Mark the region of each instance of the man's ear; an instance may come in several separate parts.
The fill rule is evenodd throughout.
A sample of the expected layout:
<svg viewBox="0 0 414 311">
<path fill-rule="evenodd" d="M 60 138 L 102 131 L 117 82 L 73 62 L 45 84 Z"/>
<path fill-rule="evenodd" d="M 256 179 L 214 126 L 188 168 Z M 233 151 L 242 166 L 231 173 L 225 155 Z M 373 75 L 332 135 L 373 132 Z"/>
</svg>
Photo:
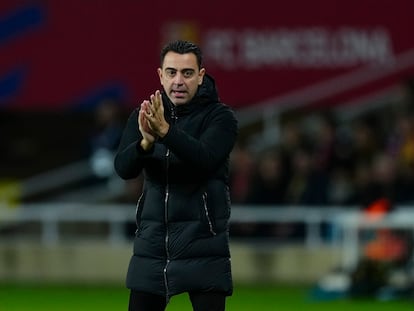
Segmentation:
<svg viewBox="0 0 414 311">
<path fill-rule="evenodd" d="M 160 81 L 160 82 L 162 86 L 162 69 L 160 68 L 158 68 L 157 71 Z"/>
<path fill-rule="evenodd" d="M 201 68 L 198 75 L 198 85 L 201 85 L 202 84 L 205 73 L 205 68 Z"/>
</svg>

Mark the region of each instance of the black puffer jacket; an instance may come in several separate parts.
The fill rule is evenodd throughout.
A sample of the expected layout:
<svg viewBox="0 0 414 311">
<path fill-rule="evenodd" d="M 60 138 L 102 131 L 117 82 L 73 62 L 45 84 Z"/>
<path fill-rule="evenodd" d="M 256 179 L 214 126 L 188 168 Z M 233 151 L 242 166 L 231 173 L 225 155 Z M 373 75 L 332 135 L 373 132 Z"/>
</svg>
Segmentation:
<svg viewBox="0 0 414 311">
<path fill-rule="evenodd" d="M 133 253 L 127 275 L 127 287 L 135 290 L 170 296 L 187 291 L 222 291 L 230 296 L 232 292 L 232 284 L 228 234 L 228 223 L 230 215 L 230 204 L 228 184 L 228 169 L 229 155 L 235 143 L 237 132 L 237 121 L 231 109 L 219 101 L 213 78 L 206 75 L 196 95 L 190 103 L 175 107 L 163 93 L 163 99 L 166 118 L 170 125 L 169 133 L 163 138 L 157 141 L 149 152 L 144 152 L 140 146 L 141 135 L 138 129 L 136 109 L 129 117 L 115 160 L 115 168 L 120 177 L 127 179 L 136 177 L 143 171 L 145 179 L 143 191 L 138 201 L 136 217 L 137 227 Z"/>
</svg>

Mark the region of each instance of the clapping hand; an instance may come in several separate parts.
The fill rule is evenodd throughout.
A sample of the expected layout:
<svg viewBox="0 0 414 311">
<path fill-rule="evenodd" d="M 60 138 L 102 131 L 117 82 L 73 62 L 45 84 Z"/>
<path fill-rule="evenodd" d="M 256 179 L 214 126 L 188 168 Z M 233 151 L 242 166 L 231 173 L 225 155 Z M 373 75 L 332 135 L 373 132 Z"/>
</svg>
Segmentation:
<svg viewBox="0 0 414 311">
<path fill-rule="evenodd" d="M 139 129 L 143 137 L 141 144 L 144 150 L 148 150 L 152 145 L 157 137 L 164 137 L 167 133 L 169 129 L 169 125 L 165 119 L 164 114 L 164 108 L 160 91 L 158 89 L 155 93 L 150 96 L 150 100 L 144 100 L 141 104 L 138 119 Z"/>
</svg>

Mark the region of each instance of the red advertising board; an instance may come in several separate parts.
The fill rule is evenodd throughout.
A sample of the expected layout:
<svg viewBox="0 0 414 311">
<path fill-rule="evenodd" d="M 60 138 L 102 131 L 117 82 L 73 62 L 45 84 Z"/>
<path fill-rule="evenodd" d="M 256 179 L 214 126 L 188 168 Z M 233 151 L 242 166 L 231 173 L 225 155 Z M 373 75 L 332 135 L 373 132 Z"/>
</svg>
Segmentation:
<svg viewBox="0 0 414 311">
<path fill-rule="evenodd" d="M 140 102 L 159 86 L 156 70 L 159 63 L 159 49 L 166 41 L 177 38 L 193 40 L 203 48 L 206 69 L 217 81 L 221 99 L 233 107 L 238 108 L 260 103 L 291 104 L 307 101 L 346 101 L 369 92 L 376 92 L 414 75 L 414 41 L 410 36 L 410 30 L 414 28 L 414 2 L 410 0 L 363 0 L 342 0 L 288 1 L 284 2 L 257 0 L 244 6 L 240 1 L 211 1 L 201 4 L 187 0 L 176 3 L 157 0 L 148 1 L 132 0 L 107 1 L 101 0 L 76 0 L 24 1 L 2 0 L 0 4 L 0 109 L 30 110 L 71 109 L 88 109 L 105 97 L 116 98 L 131 106 Z"/>
</svg>

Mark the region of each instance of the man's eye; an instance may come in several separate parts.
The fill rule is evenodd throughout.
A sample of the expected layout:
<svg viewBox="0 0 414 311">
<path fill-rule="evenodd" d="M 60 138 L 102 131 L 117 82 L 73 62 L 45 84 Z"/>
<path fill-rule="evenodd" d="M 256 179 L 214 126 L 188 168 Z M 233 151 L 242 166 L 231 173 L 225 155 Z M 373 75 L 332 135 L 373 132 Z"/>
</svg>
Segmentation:
<svg viewBox="0 0 414 311">
<path fill-rule="evenodd" d="M 168 76 L 172 77 L 173 76 L 176 74 L 176 71 L 172 70 L 167 70 L 166 72 Z"/>
<path fill-rule="evenodd" d="M 184 74 L 184 77 L 188 78 L 192 76 L 194 72 L 190 70 L 188 71 L 184 71 L 183 76 Z"/>
</svg>

